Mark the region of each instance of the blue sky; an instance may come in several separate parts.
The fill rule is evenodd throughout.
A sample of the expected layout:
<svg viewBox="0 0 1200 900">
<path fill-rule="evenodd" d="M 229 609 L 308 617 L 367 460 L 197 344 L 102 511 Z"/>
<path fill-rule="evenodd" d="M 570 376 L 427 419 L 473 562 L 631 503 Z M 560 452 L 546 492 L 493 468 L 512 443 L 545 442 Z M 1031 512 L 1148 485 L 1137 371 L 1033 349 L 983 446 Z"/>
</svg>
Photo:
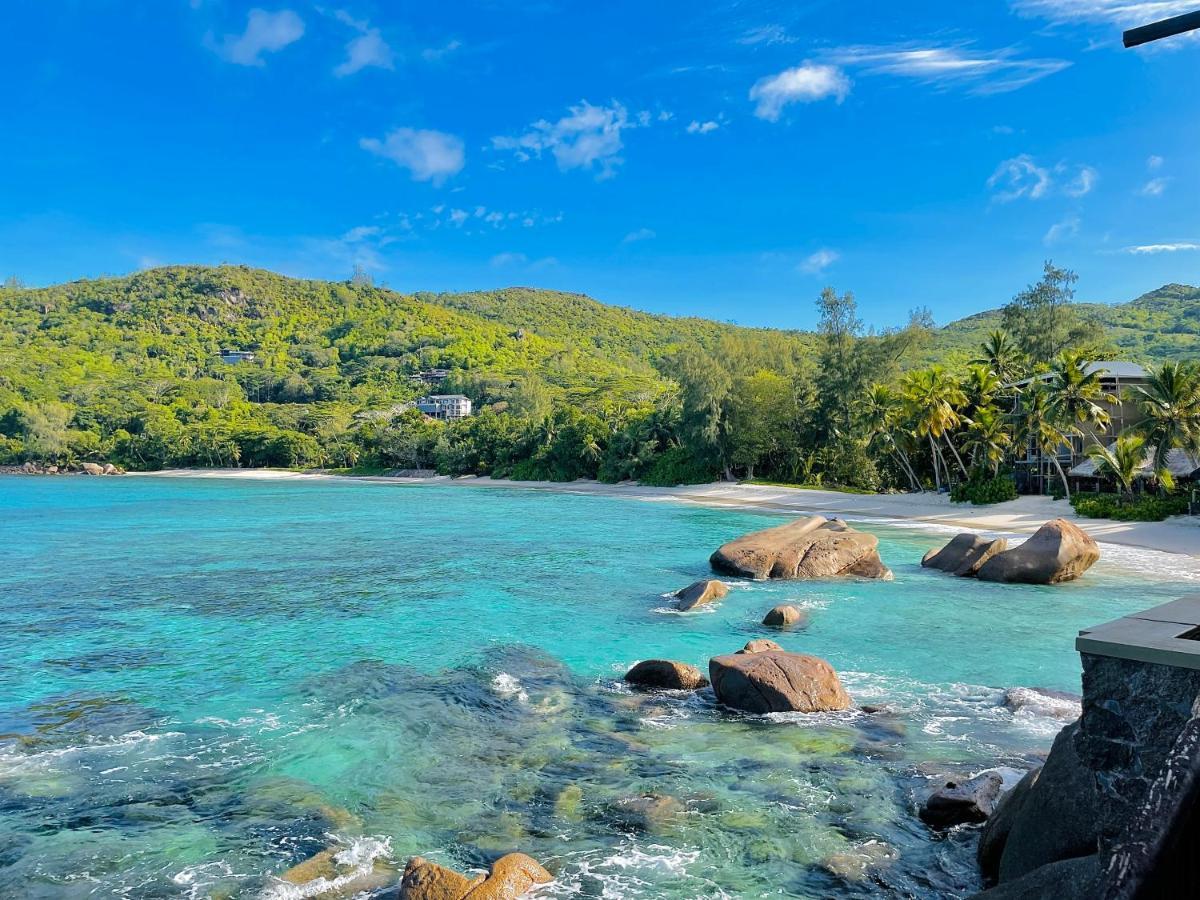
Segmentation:
<svg viewBox="0 0 1200 900">
<path fill-rule="evenodd" d="M 1121 301 L 1169 281 L 1200 283 L 1200 39 L 1182 38 L 1136 52 L 1120 48 L 1121 27 L 1196 8 L 1200 1 L 1002 0 L 995 2 L 604 2 L 473 0 L 435 4 L 368 2 L 242 4 L 223 0 L 17 0 L 5 8 L 6 42 L 0 61 L 0 273 L 38 284 L 172 263 L 240 262 L 307 277 L 346 278 L 357 263 L 397 290 L 463 290 L 522 284 L 585 292 L 609 303 L 780 327 L 811 327 L 814 297 L 826 284 L 855 292 L 868 323 L 893 326 L 924 304 L 940 323 L 1001 303 L 1037 276 L 1046 257 L 1078 270 L 1080 300 Z"/>
</svg>

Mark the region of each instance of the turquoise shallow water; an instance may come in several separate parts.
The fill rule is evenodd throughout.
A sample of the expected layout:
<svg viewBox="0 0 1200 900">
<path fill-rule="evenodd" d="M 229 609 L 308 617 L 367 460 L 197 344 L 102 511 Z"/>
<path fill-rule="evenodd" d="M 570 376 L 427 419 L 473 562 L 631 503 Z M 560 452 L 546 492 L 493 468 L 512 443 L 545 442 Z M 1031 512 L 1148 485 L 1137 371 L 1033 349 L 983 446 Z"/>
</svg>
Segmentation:
<svg viewBox="0 0 1200 900">
<path fill-rule="evenodd" d="M 934 838 L 915 817 L 915 800 L 934 776 L 1001 766 L 1009 777 L 1046 749 L 1060 721 L 1003 709 L 1001 692 L 1012 685 L 1078 690 L 1078 659 L 1071 646 L 1077 629 L 1196 589 L 1164 554 L 1113 551 L 1080 582 L 1051 588 L 989 585 L 926 572 L 917 562 L 947 535 L 870 523 L 895 582 L 740 583 L 720 606 L 681 616 L 661 595 L 707 574 L 706 557 L 722 541 L 780 520 L 769 513 L 504 488 L 412 487 L 354 481 L 10 478 L 0 481 L 0 897 L 305 897 L 314 885 L 286 886 L 273 877 L 328 847 L 343 850 L 344 869 L 397 866 L 415 852 L 467 869 L 514 848 L 531 852 L 560 876 L 546 895 L 599 897 L 960 896 L 975 888 L 970 831 Z M 721 711 L 706 694 L 682 697 L 631 695 L 617 679 L 636 660 L 659 655 L 698 664 L 759 635 L 831 660 L 857 702 L 886 707 L 882 714 L 752 718 Z M 811 610 L 806 630 L 769 636 L 758 623 L 766 609 L 786 599 Z M 622 801 L 650 794 L 673 798 L 653 822 L 631 814 Z"/>
</svg>

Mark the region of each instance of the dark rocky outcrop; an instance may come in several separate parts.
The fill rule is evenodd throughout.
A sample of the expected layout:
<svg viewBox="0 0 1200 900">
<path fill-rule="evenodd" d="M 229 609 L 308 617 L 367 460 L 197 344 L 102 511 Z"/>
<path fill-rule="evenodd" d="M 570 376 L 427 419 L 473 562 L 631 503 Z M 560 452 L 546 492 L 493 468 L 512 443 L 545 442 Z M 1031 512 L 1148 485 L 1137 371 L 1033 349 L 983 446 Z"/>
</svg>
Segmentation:
<svg viewBox="0 0 1200 900">
<path fill-rule="evenodd" d="M 674 595 L 677 599 L 676 608 L 683 612 L 725 597 L 729 592 L 728 586 L 719 580 L 708 579 L 698 581 L 678 591 Z"/>
<path fill-rule="evenodd" d="M 741 650 L 737 651 L 738 654 L 744 654 L 759 653 L 773 651 L 783 651 L 784 648 L 774 641 L 767 639 L 754 639 L 747 642 Z"/>
<path fill-rule="evenodd" d="M 995 881 L 999 875 L 1000 861 L 1004 848 L 1013 825 L 1023 808 L 1030 790 L 1040 776 L 1041 766 L 1027 772 L 1011 790 L 1001 796 L 996 804 L 981 833 L 977 856 L 981 871 L 986 881 Z"/>
<path fill-rule="evenodd" d="M 840 520 L 814 516 L 743 536 L 720 547 L 709 559 L 714 571 L 735 576 L 759 579 L 806 579 L 848 576 L 890 579 L 891 573 L 879 558 L 876 536 L 856 531 Z"/>
<path fill-rule="evenodd" d="M 850 707 L 850 699 L 833 668 L 824 660 L 816 657 L 779 651 L 732 654 L 715 657 L 709 661 L 709 675 L 717 700 L 725 705 L 751 713 L 837 711 Z"/>
<path fill-rule="evenodd" d="M 1043 865 L 1066 859 L 1091 855 L 1098 851 L 1099 812 L 1093 772 L 1082 763 L 1076 750 L 1075 738 L 1080 725 L 1077 721 L 1065 727 L 1056 738 L 1045 764 L 1030 785 L 1014 816 L 1001 852 L 998 875 L 1002 884 L 1021 877 Z"/>
<path fill-rule="evenodd" d="M 934 791 L 920 807 L 919 816 L 926 824 L 936 829 L 945 829 L 962 824 L 985 822 L 991 815 L 1002 788 L 1002 777 L 996 773 L 985 773 L 965 781 L 948 781 Z"/>
<path fill-rule="evenodd" d="M 1007 550 L 1007 540 L 1003 538 L 989 539 L 970 533 L 960 533 L 940 549 L 929 551 L 921 561 L 921 566 L 933 568 L 962 577 L 971 577 L 976 575 L 983 564 L 999 553 Z"/>
<path fill-rule="evenodd" d="M 624 679 L 627 683 L 641 688 L 667 690 L 696 690 L 708 686 L 708 680 L 704 678 L 699 669 L 689 664 L 674 661 L 658 659 L 640 661 L 625 674 Z"/>
<path fill-rule="evenodd" d="M 1100 553 L 1097 543 L 1077 526 L 1059 517 L 1044 525 L 1021 545 L 997 554 L 979 568 L 977 575 L 980 580 L 1010 583 L 1053 584 L 1077 579 L 1099 559 Z"/>
<path fill-rule="evenodd" d="M 419 857 L 410 859 L 405 869 L 399 893 L 399 900 L 515 900 L 529 891 L 534 885 L 549 883 L 554 877 L 530 857 L 520 853 L 510 853 L 495 861 L 488 875 L 469 879 L 452 870 Z"/>
<path fill-rule="evenodd" d="M 802 626 L 807 623 L 808 614 L 791 604 L 780 604 L 768 611 L 761 623 L 766 626 L 780 628 L 788 628 Z"/>
<path fill-rule="evenodd" d="M 1089 856 L 1066 859 L 1039 867 L 1020 878 L 1007 882 L 975 895 L 971 900 L 1040 900 L 1045 897 L 1054 900 L 1093 900 L 1100 895 L 1101 875 L 1098 855 L 1094 854 Z"/>
</svg>

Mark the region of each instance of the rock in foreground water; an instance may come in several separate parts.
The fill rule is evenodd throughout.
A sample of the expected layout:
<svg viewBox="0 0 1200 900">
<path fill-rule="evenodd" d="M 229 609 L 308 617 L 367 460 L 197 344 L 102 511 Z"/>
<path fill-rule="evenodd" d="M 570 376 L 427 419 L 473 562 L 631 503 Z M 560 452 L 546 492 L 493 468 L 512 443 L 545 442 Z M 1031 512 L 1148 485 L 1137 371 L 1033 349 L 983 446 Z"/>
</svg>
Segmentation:
<svg viewBox="0 0 1200 900">
<path fill-rule="evenodd" d="M 452 870 L 419 857 L 413 857 L 406 866 L 399 894 L 399 900 L 515 900 L 529 891 L 534 885 L 548 883 L 554 879 L 542 866 L 530 857 L 520 853 L 511 853 L 495 861 L 488 876 L 469 879 Z"/>
<path fill-rule="evenodd" d="M 928 797 L 919 811 L 920 819 L 935 829 L 945 829 L 962 824 L 985 822 L 991 815 L 1001 792 L 1002 778 L 998 773 L 984 773 L 965 782 L 947 781 Z"/>
<path fill-rule="evenodd" d="M 784 648 L 774 641 L 767 639 L 753 639 L 747 642 L 741 650 L 737 651 L 738 654 L 746 654 L 759 653 L 773 651 L 782 651 Z"/>
<path fill-rule="evenodd" d="M 708 681 L 695 666 L 670 660 L 652 659 L 639 662 L 626 673 L 623 680 L 634 686 L 652 689 L 671 690 L 695 690 L 708 686 Z"/>
<path fill-rule="evenodd" d="M 805 624 L 807 620 L 807 613 L 790 604 L 780 604 L 768 611 L 761 624 L 771 627 L 782 628 L 789 628 Z"/>
<path fill-rule="evenodd" d="M 1100 557 L 1099 547 L 1093 539 L 1078 527 L 1060 517 L 1047 523 L 1021 545 L 996 555 L 986 562 L 977 572 L 980 580 L 1010 583 L 1052 584 L 1074 580 L 1088 570 Z"/>
<path fill-rule="evenodd" d="M 710 680 L 718 701 L 728 706 L 753 713 L 834 711 L 847 709 L 850 705 L 850 699 L 831 665 L 818 657 L 775 650 L 766 652 L 729 654 L 712 658 L 709 663 Z"/>
<path fill-rule="evenodd" d="M 996 555 L 1009 549 L 1005 538 L 989 539 L 970 533 L 961 533 L 953 538 L 942 549 L 929 551 L 921 561 L 921 566 L 933 568 L 962 577 L 972 577 L 976 575 L 983 564 Z"/>
<path fill-rule="evenodd" d="M 758 579 L 806 579 L 848 576 L 888 579 L 891 574 L 878 555 L 878 540 L 875 536 L 854 530 L 840 520 L 814 516 L 743 536 L 720 547 L 709 559 L 714 571 L 736 576 Z"/>
<path fill-rule="evenodd" d="M 678 601 L 676 607 L 683 612 L 725 597 L 729 592 L 728 586 L 719 580 L 708 579 L 698 581 L 678 591 L 674 595 Z"/>
</svg>

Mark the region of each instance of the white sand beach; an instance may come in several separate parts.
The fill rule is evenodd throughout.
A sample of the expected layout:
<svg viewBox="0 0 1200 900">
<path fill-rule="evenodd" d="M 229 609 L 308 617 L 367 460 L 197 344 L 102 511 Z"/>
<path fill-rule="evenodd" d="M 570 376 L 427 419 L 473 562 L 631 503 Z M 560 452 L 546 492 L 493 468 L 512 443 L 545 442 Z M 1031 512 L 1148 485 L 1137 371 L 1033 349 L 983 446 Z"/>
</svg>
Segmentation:
<svg viewBox="0 0 1200 900">
<path fill-rule="evenodd" d="M 559 482 L 519 482 L 479 477 L 450 477 L 406 478 L 387 476 L 347 476 L 268 469 L 186 469 L 149 473 L 156 477 L 241 478 L 288 480 L 353 477 L 357 480 L 389 484 L 435 484 L 459 487 L 480 487 L 584 493 L 643 500 L 687 502 L 711 506 L 757 507 L 804 515 L 817 514 L 879 520 L 898 520 L 940 527 L 1009 534 L 1030 534 L 1051 518 L 1061 517 L 1073 522 L 1100 542 L 1183 555 L 1200 560 L 1200 517 L 1177 517 L 1161 522 L 1120 522 L 1076 517 L 1066 501 L 1054 501 L 1048 497 L 1026 496 L 997 505 L 981 507 L 951 503 L 947 496 L 934 494 L 859 494 L 778 486 L 726 483 L 672 487 L 651 487 L 632 484 L 605 484 L 591 481 Z"/>
</svg>

